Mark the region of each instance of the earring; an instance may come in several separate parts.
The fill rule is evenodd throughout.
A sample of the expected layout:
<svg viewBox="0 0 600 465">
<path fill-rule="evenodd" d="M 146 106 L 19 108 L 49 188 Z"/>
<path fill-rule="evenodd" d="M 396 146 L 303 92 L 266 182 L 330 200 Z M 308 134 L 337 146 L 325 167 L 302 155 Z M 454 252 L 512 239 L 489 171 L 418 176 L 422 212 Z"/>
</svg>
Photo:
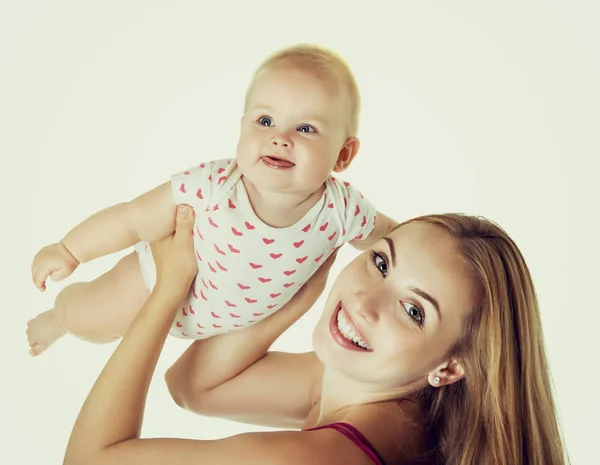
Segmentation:
<svg viewBox="0 0 600 465">
<path fill-rule="evenodd" d="M 438 384 L 440 381 L 440 377 L 436 376 L 435 376 L 433 380 L 435 384 Z"/>
</svg>

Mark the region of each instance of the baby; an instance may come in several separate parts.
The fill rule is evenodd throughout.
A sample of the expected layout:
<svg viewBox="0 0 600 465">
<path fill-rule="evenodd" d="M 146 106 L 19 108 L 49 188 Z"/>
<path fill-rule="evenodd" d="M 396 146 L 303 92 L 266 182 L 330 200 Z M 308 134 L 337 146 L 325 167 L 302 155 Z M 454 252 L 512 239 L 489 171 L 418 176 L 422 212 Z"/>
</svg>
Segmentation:
<svg viewBox="0 0 600 465">
<path fill-rule="evenodd" d="M 346 242 L 361 250 L 368 248 L 397 224 L 379 212 L 352 185 L 330 175 L 346 170 L 360 149 L 357 134 L 360 101 L 356 82 L 346 63 L 332 52 L 320 47 L 300 45 L 284 49 L 269 57 L 257 70 L 248 89 L 235 158 L 206 162 L 175 175 L 167 182 L 128 202 L 115 205 L 91 216 L 71 230 L 60 242 L 46 246 L 37 253 L 32 264 L 33 281 L 40 290 L 45 290 L 47 277 L 58 281 L 70 275 L 79 264 L 135 245 L 135 252 L 122 258 L 114 268 L 92 282 L 71 284 L 58 294 L 54 307 L 29 321 L 27 331 L 31 355 L 38 355 L 67 332 L 91 342 L 109 342 L 124 335 L 155 283 L 155 270 L 148 243 L 174 232 L 176 205 L 184 203 L 192 206 L 196 214 L 194 240 L 199 272 L 172 325 L 171 334 L 182 338 L 201 339 L 249 326 L 265 318 L 282 307 L 335 249 Z"/>
</svg>

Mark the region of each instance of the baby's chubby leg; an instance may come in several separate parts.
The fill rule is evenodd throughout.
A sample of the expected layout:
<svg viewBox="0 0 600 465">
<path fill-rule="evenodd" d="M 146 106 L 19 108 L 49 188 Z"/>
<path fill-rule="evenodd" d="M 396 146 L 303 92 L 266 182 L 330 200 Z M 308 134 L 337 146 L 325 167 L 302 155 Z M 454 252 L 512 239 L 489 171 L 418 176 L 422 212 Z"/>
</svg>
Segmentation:
<svg viewBox="0 0 600 465">
<path fill-rule="evenodd" d="M 27 334 L 29 341 L 31 355 L 38 355 L 67 332 L 85 341 L 97 343 L 111 342 L 123 336 L 133 321 L 149 295 L 142 276 L 136 252 L 124 257 L 110 270 L 91 282 L 75 283 L 67 287 L 58 294 L 54 308 L 40 314 L 28 322 Z"/>
</svg>

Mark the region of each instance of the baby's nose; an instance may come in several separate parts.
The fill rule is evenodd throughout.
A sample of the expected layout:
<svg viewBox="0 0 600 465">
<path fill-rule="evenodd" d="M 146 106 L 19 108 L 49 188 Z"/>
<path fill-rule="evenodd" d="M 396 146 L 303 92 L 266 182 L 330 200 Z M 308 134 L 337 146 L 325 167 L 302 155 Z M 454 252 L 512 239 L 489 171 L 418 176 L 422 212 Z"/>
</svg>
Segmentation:
<svg viewBox="0 0 600 465">
<path fill-rule="evenodd" d="M 273 136 L 272 140 L 272 144 L 275 146 L 282 147 L 286 147 L 286 148 L 291 146 L 291 142 L 288 137 L 285 136 L 281 134 L 277 134 Z"/>
</svg>

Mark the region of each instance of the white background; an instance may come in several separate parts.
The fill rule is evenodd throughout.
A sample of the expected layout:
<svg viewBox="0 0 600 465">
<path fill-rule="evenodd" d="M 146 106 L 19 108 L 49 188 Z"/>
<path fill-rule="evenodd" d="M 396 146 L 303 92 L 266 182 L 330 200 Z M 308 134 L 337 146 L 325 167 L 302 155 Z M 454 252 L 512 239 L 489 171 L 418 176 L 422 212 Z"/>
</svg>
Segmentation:
<svg viewBox="0 0 600 465">
<path fill-rule="evenodd" d="M 246 86 L 254 69 L 267 54 L 295 42 L 316 42 L 341 52 L 355 72 L 363 97 L 360 155 L 345 177 L 359 186 L 381 210 L 400 220 L 424 213 L 456 211 L 481 214 L 496 221 L 511 234 L 527 259 L 538 291 L 561 423 L 573 464 L 597 463 L 598 380 L 598 258 L 598 119 L 600 71 L 598 57 L 598 10 L 592 1 L 449 2 L 319 1 L 235 2 L 223 1 L 131 2 L 3 1 L 0 13 L 0 131 L 2 226 L 2 318 L 0 402 L 0 462 L 15 464 L 59 464 L 80 405 L 115 345 L 93 346 L 67 336 L 36 360 L 28 356 L 24 322 L 51 306 L 58 291 L 74 280 L 90 280 L 109 269 L 123 252 L 82 266 L 72 277 L 40 294 L 30 281 L 29 266 L 37 249 L 60 238 L 74 225 L 99 209 L 127 200 L 166 180 L 170 174 L 204 160 L 233 156 Z M 188 343 L 169 338 L 149 395 L 143 434 L 149 436 L 216 438 L 257 428 L 193 415 L 176 407 L 168 396 L 163 380 L 164 371 Z M 276 343 L 278 349 L 293 351 L 310 350 L 310 332 L 321 311 L 316 307 Z M 349 248 L 340 253 L 332 277 L 356 253 Z"/>
</svg>

